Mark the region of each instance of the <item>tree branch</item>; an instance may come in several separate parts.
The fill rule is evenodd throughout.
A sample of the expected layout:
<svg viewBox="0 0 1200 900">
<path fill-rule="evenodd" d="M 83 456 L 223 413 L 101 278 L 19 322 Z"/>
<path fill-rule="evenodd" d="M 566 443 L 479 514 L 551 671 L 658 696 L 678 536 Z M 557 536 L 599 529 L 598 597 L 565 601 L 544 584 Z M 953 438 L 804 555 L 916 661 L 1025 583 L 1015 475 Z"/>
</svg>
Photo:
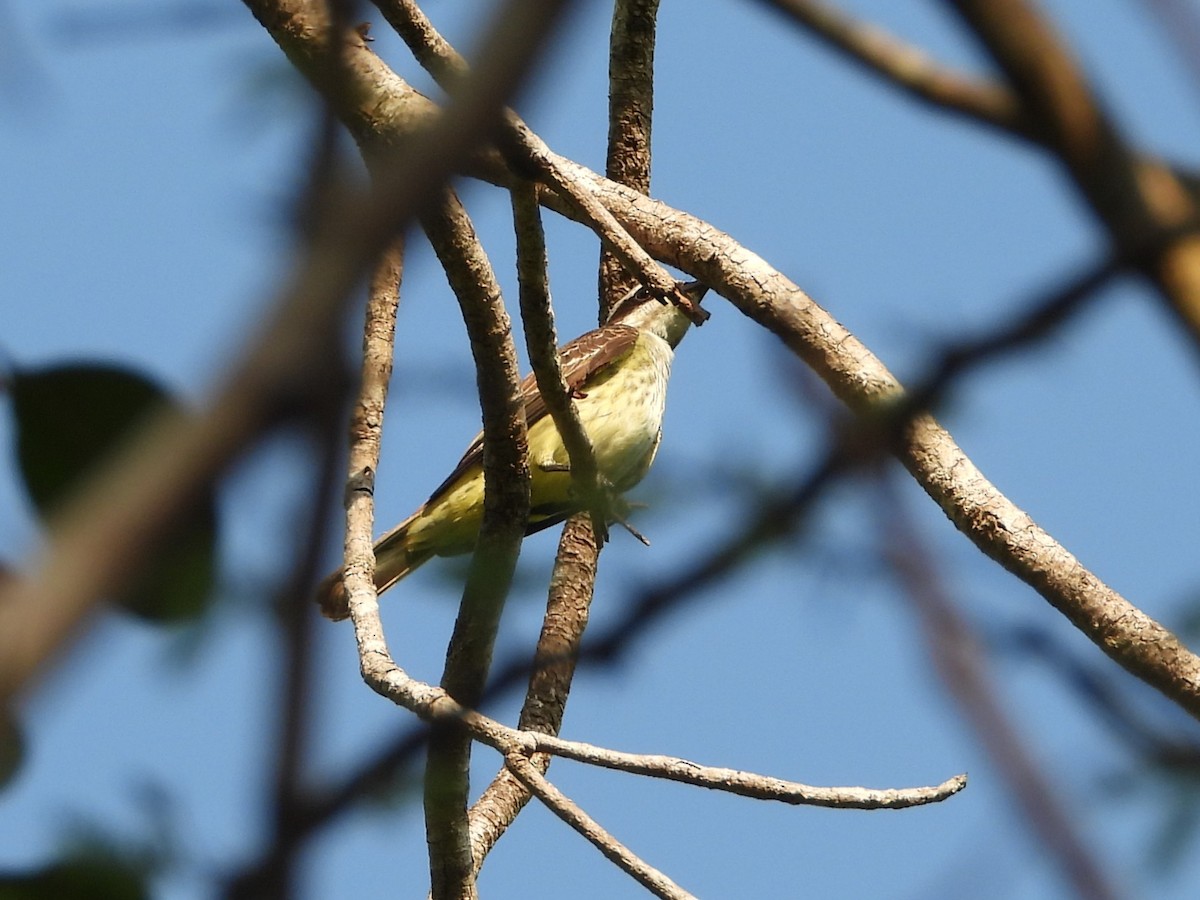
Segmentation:
<svg viewBox="0 0 1200 900">
<path fill-rule="evenodd" d="M 650 194 L 654 79 L 654 60 L 659 0 L 617 0 L 614 7 L 610 36 L 608 77 L 609 95 L 606 174 L 609 179 L 646 195 Z M 601 246 L 599 275 L 601 305 L 600 321 L 605 321 L 620 299 L 638 285 L 632 275 L 611 251 Z"/>
<path fill-rule="evenodd" d="M 363 351 L 360 386 L 350 424 L 350 445 L 346 491 L 346 525 L 344 549 L 344 577 L 349 605 L 352 614 L 356 603 L 377 607 L 377 593 L 374 585 L 375 557 L 373 545 L 374 515 L 374 478 L 379 465 L 384 414 L 393 367 L 396 318 L 404 262 L 405 242 L 398 238 L 380 260 L 372 276 L 364 319 L 362 347 Z"/>
<path fill-rule="evenodd" d="M 555 735 L 559 731 L 592 598 L 598 560 L 606 523 L 592 514 L 590 529 L 580 515 L 568 520 L 561 537 L 549 593 L 547 610 L 534 658 L 533 669 L 518 727 Z M 614 7 L 610 46 L 610 92 L 608 168 L 610 177 L 648 193 L 650 174 L 650 128 L 653 93 L 653 50 L 658 0 L 618 0 Z M 522 272 L 522 312 L 533 370 L 538 373 L 541 366 L 554 370 L 544 378 L 538 374 L 539 391 L 548 399 L 566 394 L 557 363 L 548 296 L 525 290 L 525 284 L 543 285 L 546 268 L 540 218 L 528 205 L 536 203 L 536 195 L 519 184 L 513 190 L 514 208 L 518 213 L 518 262 Z M 501 770 L 471 810 L 472 843 L 476 872 L 492 847 L 530 799 L 530 789 L 506 767 Z M 595 490 L 595 467 L 588 441 L 577 421 L 561 421 L 557 414 L 554 419 L 570 455 L 577 490 Z M 602 243 L 600 265 L 600 322 L 606 321 L 619 298 L 637 285 L 636 279 Z M 546 772 L 551 758 L 545 754 L 534 754 L 529 763 L 539 772 Z M 584 445 L 587 468 L 576 477 L 577 442 Z M 420 46 L 439 46 L 444 43 L 435 33 L 415 42 Z M 548 362 L 539 364 L 534 346 L 540 347 Z M 550 333 L 529 333 L 546 321 Z M 574 405 L 566 400 L 567 412 L 574 417 Z M 577 427 L 584 440 L 573 439 Z"/>
<path fill-rule="evenodd" d="M 380 632 L 377 611 L 364 607 L 361 628 L 356 628 L 356 636 L 361 635 L 360 652 L 369 684 L 379 693 L 428 722 L 457 721 L 477 740 L 505 755 L 547 753 L 599 767 L 705 787 L 755 799 L 773 800 L 790 804 L 863 809 L 901 809 L 945 800 L 962 790 L 966 783 L 966 775 L 955 776 L 936 786 L 896 789 L 872 789 L 853 787 L 819 788 L 737 770 L 702 766 L 681 758 L 626 753 L 532 731 L 511 728 L 455 701 L 445 690 L 416 680 L 395 663 L 385 645 L 373 641 L 372 635 Z"/>
<path fill-rule="evenodd" d="M 507 477 L 524 470 L 523 420 L 516 394 L 516 369 L 506 317 L 493 309 L 492 321 L 473 330 L 473 316 L 486 314 L 486 306 L 465 301 L 478 295 L 468 277 L 456 280 L 457 264 L 447 264 L 447 271 L 464 308 L 479 372 L 485 436 L 484 466 L 486 474 L 485 511 L 479 541 L 448 656 L 443 682 L 452 693 L 471 703 L 482 690 L 490 662 L 492 642 L 528 506 L 528 477 Z M 488 31 L 476 72 L 459 86 L 451 109 L 468 110 L 473 129 L 492 130 L 506 97 L 526 70 L 559 14 L 562 0 L 513 0 L 498 11 Z M 426 786 L 426 808 L 434 898 L 474 896 L 465 813 L 469 743 L 452 723 L 436 733 L 431 741 Z M 349 83 L 335 94 L 343 109 L 354 109 L 350 126 L 374 172 L 390 172 L 384 147 L 376 145 L 369 125 L 377 116 L 410 111 L 379 105 L 381 82 L 398 82 L 365 50 L 352 56 Z M 272 8 L 263 20 L 304 74 L 323 85 L 327 77 L 318 55 L 304 52 L 312 31 Z M 443 259 L 471 260 L 469 226 L 458 212 L 444 207 L 424 212 L 425 227 Z M 492 353 L 498 339 L 509 359 Z M 475 282 L 487 293 L 485 282 Z M 498 289 L 489 299 L 498 300 Z"/>
<path fill-rule="evenodd" d="M 448 190 L 441 211 L 422 216 L 423 227 L 459 300 L 475 360 L 483 420 L 484 514 L 448 652 L 441 686 L 464 705 L 477 706 L 485 688 L 500 619 L 527 522 L 530 498 L 526 427 L 510 321 L 501 301 L 500 288 L 467 216 L 454 194 Z M 425 784 L 425 808 L 433 899 L 475 896 L 467 816 L 471 738 L 452 721 L 436 725 L 430 737 Z"/>
</svg>

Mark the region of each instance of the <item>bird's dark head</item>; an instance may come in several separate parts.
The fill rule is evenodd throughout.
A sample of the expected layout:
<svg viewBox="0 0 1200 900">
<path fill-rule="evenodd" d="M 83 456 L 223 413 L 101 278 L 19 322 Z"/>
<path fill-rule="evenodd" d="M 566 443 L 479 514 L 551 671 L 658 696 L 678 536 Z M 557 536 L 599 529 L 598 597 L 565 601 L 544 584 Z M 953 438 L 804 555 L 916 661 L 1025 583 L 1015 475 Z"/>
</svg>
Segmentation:
<svg viewBox="0 0 1200 900">
<path fill-rule="evenodd" d="M 700 324 L 708 318 L 708 312 L 700 307 L 700 303 L 708 288 L 699 281 L 678 283 L 675 290 L 680 296 L 676 298 L 661 297 L 644 287 L 640 287 L 630 292 L 616 307 L 608 320 L 609 324 L 624 324 L 656 334 L 673 347 L 677 345 L 692 323 Z"/>
</svg>

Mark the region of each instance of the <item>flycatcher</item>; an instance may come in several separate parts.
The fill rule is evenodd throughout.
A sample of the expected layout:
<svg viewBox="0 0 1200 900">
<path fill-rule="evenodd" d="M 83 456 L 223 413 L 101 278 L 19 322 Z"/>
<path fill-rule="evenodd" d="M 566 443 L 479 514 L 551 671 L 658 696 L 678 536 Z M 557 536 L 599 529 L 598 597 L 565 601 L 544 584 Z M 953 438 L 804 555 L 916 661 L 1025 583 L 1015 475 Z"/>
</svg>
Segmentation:
<svg viewBox="0 0 1200 900">
<path fill-rule="evenodd" d="M 694 320 L 699 324 L 708 314 L 698 306 L 708 288 L 696 281 L 678 286 L 692 309 L 684 309 L 643 289 L 632 292 L 616 307 L 606 324 L 571 341 L 559 350 L 562 372 L 593 448 L 599 474 L 618 495 L 634 487 L 647 473 L 659 446 L 673 351 Z M 482 433 L 475 438 L 454 470 L 419 509 L 377 541 L 374 581 L 379 592 L 386 590 L 432 557 L 457 555 L 473 551 L 482 519 L 484 490 Z M 531 502 L 526 535 L 550 527 L 583 508 L 572 487 L 567 451 L 531 373 L 520 385 L 527 425 Z M 349 611 L 341 570 L 322 581 L 318 597 L 324 615 L 335 620 L 347 618 Z"/>
</svg>

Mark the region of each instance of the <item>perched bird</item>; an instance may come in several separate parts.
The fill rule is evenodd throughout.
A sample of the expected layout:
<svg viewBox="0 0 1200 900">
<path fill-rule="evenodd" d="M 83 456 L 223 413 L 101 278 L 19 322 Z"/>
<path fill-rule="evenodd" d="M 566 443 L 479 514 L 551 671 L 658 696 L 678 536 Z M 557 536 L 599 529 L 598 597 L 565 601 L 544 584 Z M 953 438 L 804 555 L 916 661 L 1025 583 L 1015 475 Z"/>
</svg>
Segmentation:
<svg viewBox="0 0 1200 900">
<path fill-rule="evenodd" d="M 708 316 L 698 305 L 708 288 L 697 281 L 679 285 L 679 290 L 693 307 L 688 311 L 643 289 L 632 292 L 615 309 L 606 324 L 569 342 L 559 350 L 562 371 L 583 427 L 592 444 L 598 471 L 613 493 L 625 492 L 641 481 L 651 465 L 659 445 L 673 351 L 692 323 Z M 454 470 L 419 509 L 377 541 L 375 581 L 378 591 L 386 590 L 432 557 L 462 554 L 474 549 L 482 519 L 484 490 L 482 433 L 475 438 Z M 531 503 L 527 535 L 565 520 L 584 506 L 572 490 L 568 453 L 531 374 L 520 385 L 527 424 Z M 350 614 L 341 570 L 324 579 L 317 593 L 323 614 L 340 621 Z"/>
</svg>

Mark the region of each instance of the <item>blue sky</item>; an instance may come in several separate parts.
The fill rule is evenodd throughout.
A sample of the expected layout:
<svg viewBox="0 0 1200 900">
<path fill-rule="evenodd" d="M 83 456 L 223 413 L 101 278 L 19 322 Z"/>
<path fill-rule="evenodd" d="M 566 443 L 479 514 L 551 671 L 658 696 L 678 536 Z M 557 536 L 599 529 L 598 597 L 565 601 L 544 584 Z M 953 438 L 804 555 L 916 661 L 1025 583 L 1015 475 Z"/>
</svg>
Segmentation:
<svg viewBox="0 0 1200 900">
<path fill-rule="evenodd" d="M 769 805 L 557 762 L 551 778 L 636 852 L 700 896 L 938 897 L 1052 898 L 1064 888 L 932 671 L 907 602 L 877 570 L 875 512 L 858 491 L 834 490 L 805 537 L 656 627 L 621 666 L 579 676 L 563 735 L 632 751 L 667 753 L 816 784 L 915 785 L 969 772 L 969 789 L 945 805 L 906 812 L 840 812 Z M 184 27 L 133 28 L 155 5 L 16 2 L 0 7 L 8 66 L 0 99 L 0 202 L 7 224 L 1 248 L 0 349 L 19 366 L 95 357 L 137 365 L 197 402 L 237 354 L 290 262 L 286 209 L 305 159 L 305 93 L 268 37 L 238 3 L 212 4 L 213 16 Z M 1055 167 L 1034 150 L 908 103 L 751 2 L 666 3 L 661 14 L 652 193 L 730 233 L 802 285 L 902 377 L 914 375 L 942 340 L 997 323 L 1102 251 L 1104 239 Z M 279 438 L 239 466 L 223 487 L 223 588 L 220 613 L 197 634 L 168 635 L 116 615 L 103 619 L 24 709 L 32 749 L 21 776 L 0 799 L 0 868 L 36 864 L 57 848 L 65 823 L 95 822 L 137 841 L 159 829 L 145 800 L 154 784 L 164 789 L 186 860 L 160 884 L 164 898 L 206 897 L 214 874 L 250 859 L 264 840 L 278 649 L 261 609 L 286 568 L 308 489 L 303 449 Z M 970 377 L 940 417 L 987 476 L 1112 586 L 1167 624 L 1179 623 L 1196 597 L 1198 387 L 1193 353 L 1152 294 L 1128 279 L 1107 290 L 1090 314 L 1050 343 Z M 729 483 L 704 491 L 716 466 L 765 483 L 811 466 L 822 448 L 822 414 L 799 403 L 773 341 L 718 298 L 712 320 L 679 348 L 660 461 L 637 494 L 653 505 L 640 519 L 650 550 L 619 533 L 604 556 L 593 619 L 602 628 L 642 581 L 678 571 L 736 520 L 744 501 Z M 1148 786 L 1136 763 L 1043 665 L 1002 655 L 989 662 L 1007 711 L 1115 881 L 1140 896 L 1193 897 L 1200 868 L 1192 846 L 1176 872 L 1154 876 L 1148 850 L 1174 785 Z M 405 274 L 393 392 L 377 493 L 380 526 L 404 517 L 440 480 L 479 426 L 463 325 L 430 253 L 416 241 Z M 1200 91 L 1141 2 L 1065 0 L 1044 4 L 1075 46 L 1123 127 L 1147 148 L 1186 161 L 1200 138 Z M 592 167 L 603 166 L 607 9 L 584 3 L 520 110 L 555 150 Z M 308 898 L 378 890 L 416 897 L 427 882 L 419 807 L 357 812 L 317 841 L 303 873 Z M 529 808 L 489 858 L 480 884 L 485 896 L 641 897 L 632 883 L 544 810 Z M 1104 673 L 1117 671 L 1032 592 L 983 558 L 914 486 L 903 493 L 964 614 L 991 633 L 1019 624 L 1043 628 Z M 359 682 L 349 628 L 321 626 L 315 779 L 343 772 L 407 720 Z M 384 614 L 396 657 L 416 676 L 436 681 L 455 608 L 454 567 L 434 562 L 385 599 Z M 560 335 L 578 334 L 594 323 L 596 240 L 580 228 L 547 218 Z M 862 1 L 847 5 L 956 65 L 979 66 L 978 55 L 936 3 Z M 505 610 L 499 657 L 531 647 L 554 540 L 544 534 L 528 541 L 520 564 L 528 585 Z M 515 297 L 508 204 L 498 190 L 473 184 L 463 192 L 510 297 Z M 14 560 L 37 546 L 37 529 L 8 466 L 0 475 L 0 547 Z M 431 1 L 427 11 L 453 42 L 468 47 L 474 6 Z M 1176 725 L 1181 717 L 1150 691 L 1125 683 L 1134 704 L 1154 719 Z M 427 83 L 380 27 L 377 49 L 417 84 Z M 478 751 L 475 777 L 482 786 L 498 760 Z M 492 711 L 511 717 L 517 701 L 508 697 Z"/>
</svg>

